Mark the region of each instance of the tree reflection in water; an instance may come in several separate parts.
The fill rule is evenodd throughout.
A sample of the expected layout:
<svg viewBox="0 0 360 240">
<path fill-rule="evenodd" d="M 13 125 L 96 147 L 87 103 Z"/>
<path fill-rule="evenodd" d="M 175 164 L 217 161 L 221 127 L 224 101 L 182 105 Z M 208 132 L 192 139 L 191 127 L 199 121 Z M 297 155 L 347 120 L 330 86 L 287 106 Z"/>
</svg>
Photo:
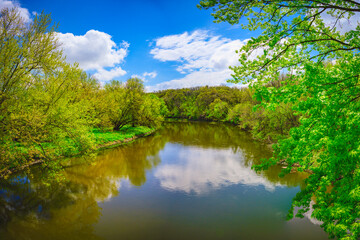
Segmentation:
<svg viewBox="0 0 360 240">
<path fill-rule="evenodd" d="M 65 180 L 60 182 L 56 181 L 52 182 L 47 181 L 43 182 L 43 179 L 18 175 L 7 181 L 1 181 L 0 200 L 0 223 L 1 227 L 0 235 L 10 239 L 66 239 L 99 239 L 94 234 L 93 224 L 97 222 L 101 214 L 101 209 L 97 204 L 119 194 L 119 188 L 122 179 L 127 179 L 135 186 L 140 186 L 146 182 L 146 172 L 160 163 L 160 158 L 156 155 L 165 143 L 159 135 L 147 138 L 140 139 L 134 143 L 106 151 L 100 154 L 92 164 L 75 165 L 64 172 Z M 40 170 L 33 168 L 31 176 L 37 176 Z"/>
</svg>

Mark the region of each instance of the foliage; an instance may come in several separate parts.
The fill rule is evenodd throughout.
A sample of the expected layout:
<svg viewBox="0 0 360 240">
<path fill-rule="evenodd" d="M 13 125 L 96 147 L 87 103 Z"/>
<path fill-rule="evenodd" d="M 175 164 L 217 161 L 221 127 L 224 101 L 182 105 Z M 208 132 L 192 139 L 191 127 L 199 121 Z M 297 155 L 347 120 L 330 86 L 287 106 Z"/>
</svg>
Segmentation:
<svg viewBox="0 0 360 240">
<path fill-rule="evenodd" d="M 200 87 L 188 89 L 164 90 L 156 93 L 165 103 L 169 110 L 165 117 L 186 118 L 196 120 L 205 120 L 230 122 L 239 126 L 245 130 L 250 130 L 254 138 L 271 143 L 275 142 L 288 136 L 290 127 L 298 126 L 299 122 L 299 114 L 295 116 L 290 103 L 281 105 L 276 111 L 268 109 L 260 108 L 254 111 L 254 108 L 258 102 L 253 99 L 254 95 L 253 91 L 248 88 L 240 89 L 221 86 L 219 87 Z M 280 86 L 280 81 L 273 81 L 273 84 L 267 87 L 276 86 Z"/>
<path fill-rule="evenodd" d="M 118 131 L 130 123 L 132 126 L 139 125 L 158 127 L 163 120 L 162 114 L 166 113 L 166 109 L 158 97 L 151 94 L 145 94 L 142 80 L 135 78 L 131 78 L 124 84 L 115 80 L 105 85 L 105 94 L 108 105 L 106 106 L 109 118 L 114 130 Z"/>
<path fill-rule="evenodd" d="M 141 109 L 144 102 L 144 95 L 145 97 L 144 91 L 144 87 L 143 82 L 141 79 L 137 78 L 132 78 L 128 79 L 125 85 L 125 97 L 128 101 L 130 103 L 128 106 L 130 119 L 133 126 L 140 123 L 139 119 L 140 115 L 140 109 Z"/>
<path fill-rule="evenodd" d="M 144 96 L 143 102 L 141 106 L 137 115 L 137 123 L 142 126 L 155 127 L 159 127 L 163 121 L 164 119 L 162 114 L 166 114 L 166 107 L 164 104 L 164 102 L 159 99 L 156 95 L 152 94 L 148 94 Z"/>
<path fill-rule="evenodd" d="M 123 127 L 128 124 L 132 122 L 132 117 L 130 114 L 131 103 L 129 98 L 126 97 L 126 90 L 122 83 L 118 81 L 114 80 L 105 85 L 106 98 L 108 105 L 106 106 L 108 113 L 109 119 L 112 125 L 114 130 L 119 130 Z"/>
<path fill-rule="evenodd" d="M 210 119 L 209 115 L 211 110 L 214 111 L 215 101 L 221 101 L 227 104 L 232 106 L 236 103 L 240 102 L 244 95 L 246 95 L 246 89 L 241 90 L 236 88 L 232 88 L 224 86 L 214 87 L 202 87 L 178 89 L 170 89 L 157 92 L 156 95 L 163 100 L 166 105 L 168 110 L 167 117 L 185 118 L 194 119 Z M 221 116 L 221 119 L 217 120 L 223 120 L 225 116 Z M 210 104 L 214 103 L 212 106 L 212 110 L 210 108 Z"/>
<path fill-rule="evenodd" d="M 350 17 L 360 10 L 360 2 L 347 0 L 294 1 L 212 0 L 200 2 L 200 8 L 215 8 L 213 15 L 217 22 L 226 21 L 235 25 L 244 17 L 248 19 L 248 23 L 241 26 L 246 29 L 253 30 L 262 29 L 261 35 L 248 41 L 240 51 L 240 65 L 232 67 L 234 82 L 248 82 L 255 91 L 255 96 L 265 111 L 283 109 L 287 113 L 288 103 L 300 118 L 300 125 L 292 126 L 289 137 L 276 144 L 273 158 L 267 160 L 257 169 L 269 167 L 284 159 L 289 165 L 282 173 L 287 175 L 294 167 L 299 171 L 308 171 L 313 172 L 306 181 L 307 185 L 294 199 L 290 213 L 292 218 L 294 206 L 303 208 L 296 215 L 300 217 L 310 209 L 310 202 L 314 202 L 312 216 L 323 222 L 322 226 L 329 235 L 341 239 L 358 239 L 360 235 L 359 160 L 359 111 L 360 41 L 360 26 L 348 31 L 339 28 L 339 21 L 349 21 Z M 271 87 L 272 79 L 278 79 L 282 71 L 289 75 L 279 87 Z M 333 19 L 332 23 L 325 21 L 325 19 Z"/>
<path fill-rule="evenodd" d="M 53 165 L 57 163 L 52 159 L 60 155 L 65 156 L 72 152 L 85 152 L 92 148 L 92 141 L 88 127 L 93 119 L 88 115 L 89 105 L 82 95 L 84 90 L 96 88 L 89 78 L 79 69 L 66 63 L 58 50 L 53 27 L 49 27 L 51 21 L 48 15 L 42 15 L 35 17 L 34 21 L 29 24 L 25 23 L 16 9 L 5 9 L 1 11 L 0 24 L 0 42 L 1 46 L 0 61 L 0 80 L 0 117 L 1 121 L 0 136 L 0 158 L 1 172 L 13 167 L 25 165 L 34 160 L 43 159 L 46 165 Z"/>
<path fill-rule="evenodd" d="M 218 120 L 218 121 L 226 118 L 228 111 L 229 106 L 228 105 L 226 102 L 222 101 L 218 98 L 217 98 L 209 105 L 209 109 L 208 116 L 210 119 Z"/>
</svg>

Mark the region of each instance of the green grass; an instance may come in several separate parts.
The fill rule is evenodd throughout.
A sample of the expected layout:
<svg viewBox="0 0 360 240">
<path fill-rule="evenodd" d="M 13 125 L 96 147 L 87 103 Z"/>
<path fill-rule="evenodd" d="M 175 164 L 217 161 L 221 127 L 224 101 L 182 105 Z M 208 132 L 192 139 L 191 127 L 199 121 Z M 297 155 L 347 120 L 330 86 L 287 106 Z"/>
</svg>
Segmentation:
<svg viewBox="0 0 360 240">
<path fill-rule="evenodd" d="M 121 144 L 121 142 L 127 139 L 130 139 L 136 136 L 144 135 L 148 133 L 152 132 L 156 129 L 142 126 L 138 126 L 134 127 L 130 126 L 125 126 L 119 131 L 114 131 L 110 128 L 104 129 L 93 128 L 91 132 L 94 142 L 93 141 L 94 146 L 98 149 L 107 148 Z M 42 150 L 38 145 L 25 146 L 19 143 L 9 142 L 8 154 L 13 157 L 12 161 L 0 162 L 0 169 L 6 170 L 14 168 L 27 164 L 39 156 L 40 158 L 42 155 Z M 46 142 L 42 143 L 44 149 L 47 155 L 53 158 L 58 160 L 50 162 L 55 164 L 59 163 L 61 159 L 76 156 L 83 153 L 76 147 L 74 142 L 69 138 L 65 138 L 61 149 L 57 146 L 50 142 Z"/>
<path fill-rule="evenodd" d="M 119 131 L 113 131 L 112 128 L 101 129 L 97 128 L 92 128 L 91 132 L 94 138 L 94 147 L 101 145 L 118 141 L 123 141 L 127 139 L 154 131 L 156 129 L 143 126 L 134 126 L 136 127 L 129 126 L 125 126 Z M 54 150 L 53 155 L 57 157 L 69 157 L 81 154 L 75 143 L 69 138 L 65 138 L 61 150 L 51 142 L 45 142 L 41 143 L 44 150 L 48 153 Z M 35 151 L 41 154 L 42 150 L 39 146 L 35 145 L 30 146 L 25 146 L 19 143 L 13 142 L 10 146 L 9 151 L 12 152 L 17 153 L 17 155 L 29 155 L 30 153 Z"/>
<path fill-rule="evenodd" d="M 154 128 L 151 128 L 143 126 L 138 126 L 134 127 L 130 126 L 125 126 L 119 131 L 112 131 L 112 129 L 98 129 L 96 128 L 92 130 L 93 135 L 94 133 L 96 144 L 99 144 L 97 145 L 118 141 L 122 141 L 129 138 L 150 132 L 154 130 Z"/>
</svg>

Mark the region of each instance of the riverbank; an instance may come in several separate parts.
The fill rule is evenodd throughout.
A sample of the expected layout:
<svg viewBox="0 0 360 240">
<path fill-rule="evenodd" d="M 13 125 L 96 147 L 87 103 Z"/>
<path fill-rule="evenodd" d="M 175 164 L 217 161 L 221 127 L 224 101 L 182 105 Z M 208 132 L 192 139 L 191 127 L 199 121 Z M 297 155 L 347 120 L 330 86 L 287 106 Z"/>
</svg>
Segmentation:
<svg viewBox="0 0 360 240">
<path fill-rule="evenodd" d="M 139 138 L 151 135 L 153 133 L 157 130 L 156 129 L 143 126 L 134 126 L 136 127 L 129 126 L 125 126 L 122 130 L 117 132 L 110 129 L 98 129 L 96 128 L 91 131 L 94 137 L 94 144 L 93 148 L 91 152 L 96 152 L 104 149 L 111 148 L 119 146 L 123 144 L 129 143 Z M 6 178 L 10 175 L 24 170 L 32 166 L 37 165 L 44 164 L 45 162 L 50 160 L 58 162 L 70 157 L 74 157 L 82 155 L 81 153 L 75 152 L 69 156 L 60 156 L 54 159 L 47 159 L 44 157 L 39 159 L 35 159 L 32 161 L 20 166 L 7 168 L 0 170 L 0 179 Z"/>
<path fill-rule="evenodd" d="M 102 131 L 97 129 L 93 131 L 93 132 L 95 136 L 97 145 L 96 148 L 98 150 L 115 147 L 123 144 L 131 142 L 137 139 L 138 138 L 148 136 L 155 132 L 156 130 L 155 128 L 151 128 L 142 126 L 134 127 L 129 126 L 125 126 L 122 130 L 121 132 L 107 131 Z"/>
</svg>

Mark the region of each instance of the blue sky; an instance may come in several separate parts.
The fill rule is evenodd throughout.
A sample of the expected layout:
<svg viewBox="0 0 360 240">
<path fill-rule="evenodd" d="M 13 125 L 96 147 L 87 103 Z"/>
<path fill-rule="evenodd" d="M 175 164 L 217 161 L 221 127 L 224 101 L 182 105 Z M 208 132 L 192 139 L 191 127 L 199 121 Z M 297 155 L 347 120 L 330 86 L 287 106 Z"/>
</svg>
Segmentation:
<svg viewBox="0 0 360 240">
<path fill-rule="evenodd" d="M 237 26 L 232 26 L 226 23 L 217 24 L 213 22 L 211 11 L 199 10 L 196 6 L 200 0 L 184 0 L 180 1 L 168 0 L 135 0 L 129 1 L 117 0 L 88 1 L 78 0 L 22 0 L 16 1 L 0 0 L 0 7 L 16 5 L 20 7 L 25 18 L 31 19 L 35 13 L 45 12 L 51 14 L 53 21 L 59 23 L 58 34 L 60 42 L 69 62 L 78 62 L 81 67 L 104 83 L 112 79 L 124 81 L 133 76 L 137 76 L 144 79 L 148 91 L 152 91 L 162 89 L 224 84 L 231 76 L 228 66 L 237 64 L 237 55 L 235 51 L 243 45 L 245 40 L 250 38 L 254 34 L 243 30 Z"/>
</svg>

